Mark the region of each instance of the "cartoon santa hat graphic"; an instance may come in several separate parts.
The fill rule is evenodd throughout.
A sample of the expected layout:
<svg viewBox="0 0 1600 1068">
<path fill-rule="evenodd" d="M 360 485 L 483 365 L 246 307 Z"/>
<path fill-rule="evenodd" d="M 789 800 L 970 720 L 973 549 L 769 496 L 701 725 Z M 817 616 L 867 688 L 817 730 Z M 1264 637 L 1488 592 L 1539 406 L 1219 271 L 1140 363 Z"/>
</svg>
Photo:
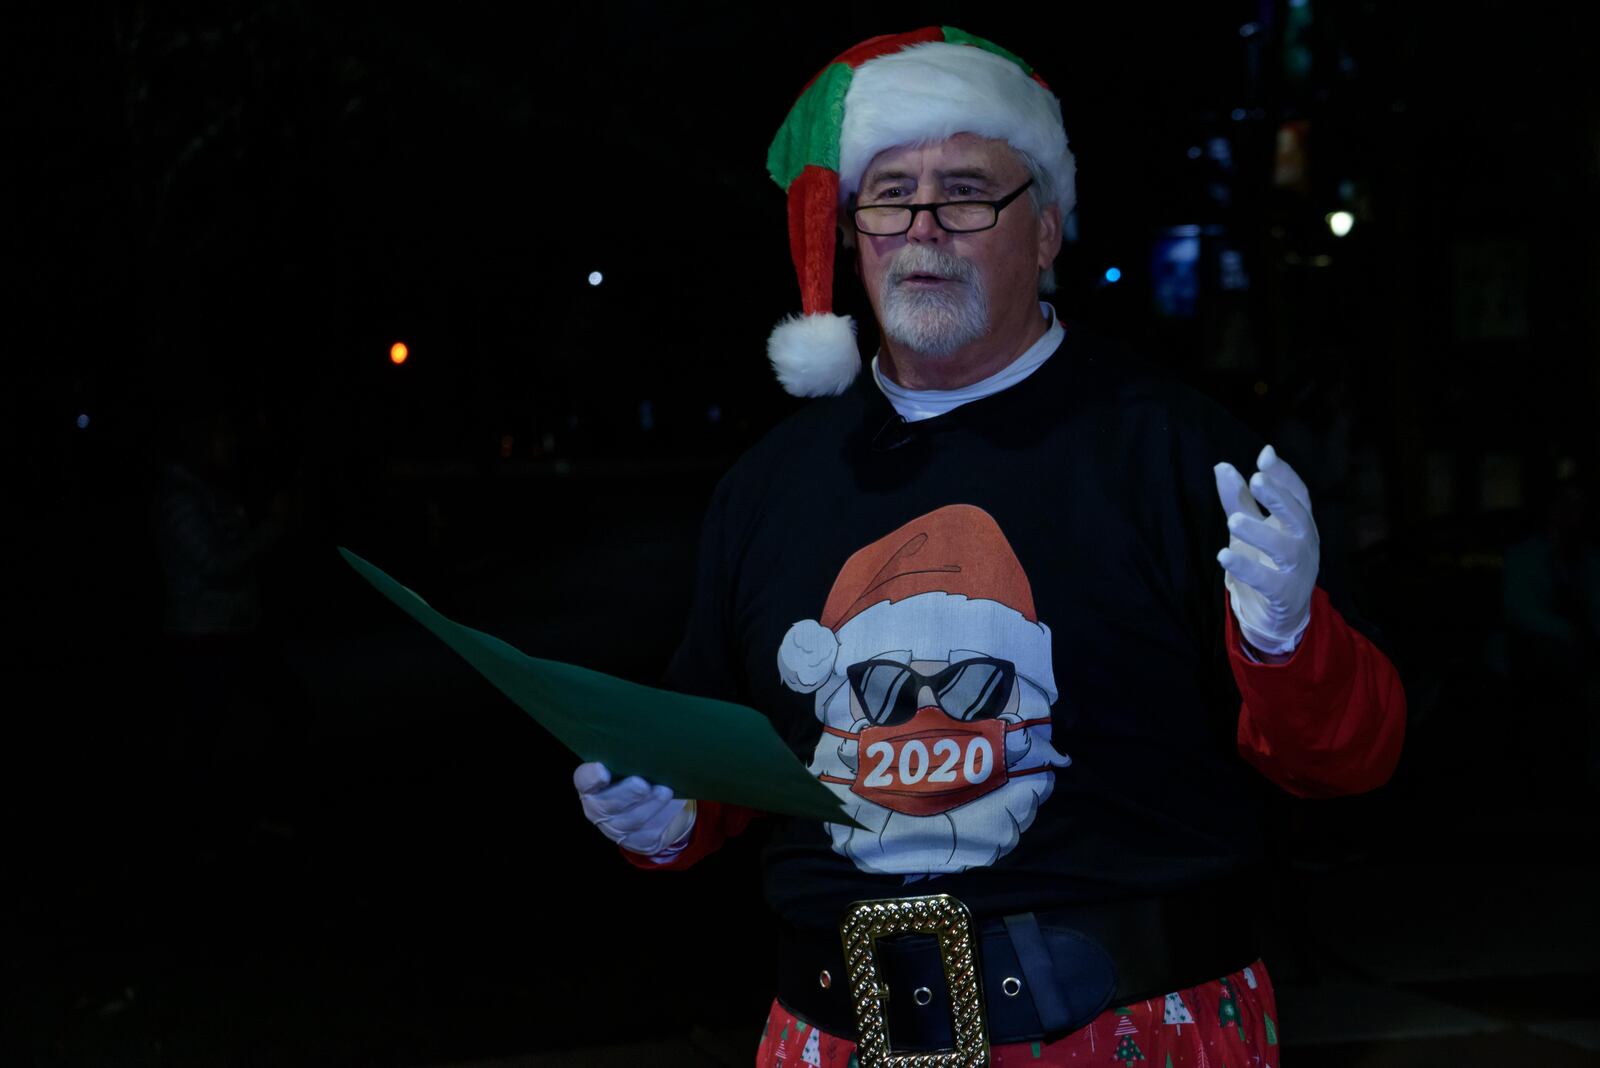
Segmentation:
<svg viewBox="0 0 1600 1068">
<path fill-rule="evenodd" d="M 801 292 L 802 314 L 781 321 L 769 337 L 768 356 L 781 383 L 790 394 L 811 397 L 843 393 L 861 369 L 853 320 L 832 313 L 835 234 L 840 206 L 856 191 L 868 163 L 882 150 L 899 145 L 941 140 L 963 132 L 1005 141 L 1028 157 L 1042 173 L 1064 218 L 1075 202 L 1075 166 L 1062 123 L 1059 101 L 1040 77 L 1018 57 L 995 44 L 955 28 L 938 26 L 870 39 L 842 53 L 807 84 L 776 135 L 768 154 L 768 171 L 788 195 L 788 235 Z"/>
<path fill-rule="evenodd" d="M 914 660 L 949 661 L 954 652 L 967 651 L 1011 660 L 1019 674 L 1041 688 L 1052 705 L 1056 700 L 1049 628 L 1038 621 L 1027 576 L 997 523 L 988 513 L 972 505 L 949 505 L 924 515 L 853 554 L 838 573 L 819 619 L 793 623 L 780 645 L 777 664 L 785 687 L 811 694 L 849 666 L 891 651 L 910 650 Z"/>
</svg>

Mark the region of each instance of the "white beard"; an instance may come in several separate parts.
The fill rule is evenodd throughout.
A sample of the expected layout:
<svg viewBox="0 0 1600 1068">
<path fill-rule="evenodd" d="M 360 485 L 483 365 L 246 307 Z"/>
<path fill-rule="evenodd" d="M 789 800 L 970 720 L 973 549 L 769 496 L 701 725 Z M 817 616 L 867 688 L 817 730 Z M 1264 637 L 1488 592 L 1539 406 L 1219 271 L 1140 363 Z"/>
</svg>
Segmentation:
<svg viewBox="0 0 1600 1068">
<path fill-rule="evenodd" d="M 976 267 L 968 261 L 927 245 L 908 245 L 897 253 L 883 280 L 880 295 L 884 333 L 893 340 L 927 356 L 944 358 L 988 333 L 989 303 Z M 955 279 L 961 284 L 932 291 L 910 290 L 899 283 L 916 273 L 928 273 Z"/>
<path fill-rule="evenodd" d="M 907 815 L 868 801 L 843 784 L 824 784 L 840 799 L 847 814 L 869 830 L 863 831 L 839 824 L 827 824 L 833 848 L 864 872 L 905 875 L 908 882 L 923 876 L 952 873 L 989 865 L 1012 850 L 1035 818 L 1040 804 L 1052 794 L 1055 770 L 1012 777 L 1003 786 L 947 812 L 924 816 Z M 1045 765 L 1061 769 L 1072 762 L 1053 747 L 1049 723 L 1008 734 L 1005 760 L 1010 773 Z M 824 732 L 808 769 L 815 776 L 825 774 L 853 780 L 855 773 L 855 744 Z M 824 723 L 845 731 L 859 728 L 852 711 L 849 686 L 839 676 L 816 694 L 817 717 Z M 1042 690 L 1020 676 L 1017 681 L 1018 699 L 1010 714 L 1022 720 L 1049 716 L 1049 702 Z"/>
</svg>

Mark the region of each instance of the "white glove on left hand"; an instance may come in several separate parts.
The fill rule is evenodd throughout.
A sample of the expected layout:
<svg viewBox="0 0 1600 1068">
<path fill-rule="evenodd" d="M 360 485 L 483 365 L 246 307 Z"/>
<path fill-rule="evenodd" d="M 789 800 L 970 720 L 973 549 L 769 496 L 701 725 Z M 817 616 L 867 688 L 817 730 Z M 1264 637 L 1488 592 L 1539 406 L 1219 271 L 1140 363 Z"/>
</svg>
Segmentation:
<svg viewBox="0 0 1600 1068">
<path fill-rule="evenodd" d="M 1219 552 L 1217 559 L 1227 573 L 1224 581 L 1245 640 L 1262 652 L 1284 655 L 1293 651 L 1309 623 L 1311 599 L 1319 567 L 1319 539 L 1304 481 L 1267 445 L 1257 459 L 1258 470 L 1247 485 L 1233 465 L 1220 462 L 1213 471 L 1230 533 L 1230 545 Z M 1271 511 L 1265 517 L 1256 502 Z"/>
<path fill-rule="evenodd" d="M 694 823 L 697 808 L 693 801 L 676 798 L 666 785 L 653 785 L 634 775 L 613 784 L 611 774 L 603 763 L 590 762 L 578 765 L 573 776 L 585 816 L 609 839 L 629 851 L 668 860 L 680 851 Z"/>
</svg>

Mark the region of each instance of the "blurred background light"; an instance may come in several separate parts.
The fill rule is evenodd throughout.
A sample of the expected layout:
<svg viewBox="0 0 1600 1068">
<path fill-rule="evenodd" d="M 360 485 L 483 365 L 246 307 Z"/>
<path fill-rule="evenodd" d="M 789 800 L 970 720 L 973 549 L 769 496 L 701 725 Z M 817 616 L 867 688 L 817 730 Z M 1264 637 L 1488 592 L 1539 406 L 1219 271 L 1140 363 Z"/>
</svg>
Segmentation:
<svg viewBox="0 0 1600 1068">
<path fill-rule="evenodd" d="M 391 361 L 396 365 L 403 364 L 407 359 L 409 355 L 409 348 L 404 342 L 395 342 L 391 347 L 389 353 Z"/>
<path fill-rule="evenodd" d="M 1338 211 L 1327 214 L 1326 220 L 1330 229 L 1335 236 L 1342 237 L 1350 233 L 1354 223 L 1354 218 L 1351 213 L 1343 211 Z"/>
<path fill-rule="evenodd" d="M 599 286 L 603 280 L 603 276 L 601 272 L 596 270 L 589 273 L 588 277 L 588 281 L 591 286 Z"/>
</svg>

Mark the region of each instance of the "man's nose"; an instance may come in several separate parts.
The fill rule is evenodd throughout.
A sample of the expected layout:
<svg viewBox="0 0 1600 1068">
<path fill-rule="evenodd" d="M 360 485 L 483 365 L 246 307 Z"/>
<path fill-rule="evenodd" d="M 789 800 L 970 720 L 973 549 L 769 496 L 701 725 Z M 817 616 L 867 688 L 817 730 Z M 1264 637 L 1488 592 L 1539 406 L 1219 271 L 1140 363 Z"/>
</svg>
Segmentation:
<svg viewBox="0 0 1600 1068">
<path fill-rule="evenodd" d="M 915 212 L 911 226 L 906 235 L 908 241 L 925 242 L 936 242 L 944 238 L 944 232 L 935 216 L 935 211 L 929 210 Z"/>
</svg>

